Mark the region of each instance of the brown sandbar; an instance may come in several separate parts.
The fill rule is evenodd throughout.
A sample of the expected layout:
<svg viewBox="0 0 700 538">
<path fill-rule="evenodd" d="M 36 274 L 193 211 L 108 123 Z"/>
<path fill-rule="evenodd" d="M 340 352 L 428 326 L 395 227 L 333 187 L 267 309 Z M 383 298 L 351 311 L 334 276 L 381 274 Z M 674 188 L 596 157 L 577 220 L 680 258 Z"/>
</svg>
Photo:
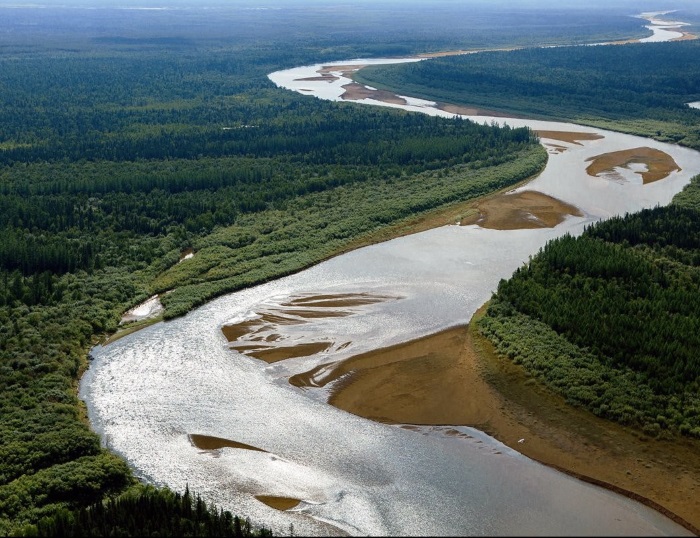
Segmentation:
<svg viewBox="0 0 700 538">
<path fill-rule="evenodd" d="M 345 100 L 354 100 L 371 99 L 388 103 L 402 105 L 406 105 L 407 101 L 403 98 L 390 91 L 384 90 L 371 89 L 361 84 L 354 82 L 341 86 L 346 90 L 340 97 Z"/>
<path fill-rule="evenodd" d="M 293 80 L 297 81 L 317 81 L 332 82 L 339 79 L 339 77 L 329 74 L 323 74 L 319 76 L 306 77 L 295 79 Z"/>
<path fill-rule="evenodd" d="M 582 145 L 580 141 L 586 141 L 602 139 L 604 136 L 596 133 L 586 132 L 573 132 L 563 131 L 541 130 L 536 130 L 535 132 L 538 137 L 562 141 L 579 145 Z"/>
<path fill-rule="evenodd" d="M 329 403 L 354 414 L 385 423 L 432 425 L 459 425 L 476 427 L 527 456 L 581 479 L 612 490 L 649 505 L 697 534 L 700 528 L 700 496 L 693 493 L 700 490 L 700 441 L 688 439 L 660 440 L 645 437 L 639 433 L 569 406 L 562 399 L 534 381 L 520 366 L 496 355 L 491 345 L 471 325 L 452 329 L 411 342 L 365 354 L 334 368 L 346 376 L 330 375 L 340 380 L 333 388 Z M 473 319 L 482 314 L 483 306 Z"/>
<path fill-rule="evenodd" d="M 194 446 L 202 450 L 217 450 L 225 447 L 265 452 L 267 451 L 254 446 L 223 438 L 198 434 L 189 434 L 189 439 Z"/>
<path fill-rule="evenodd" d="M 276 509 L 282 511 L 288 510 L 297 506 L 301 502 L 300 499 L 279 496 L 261 495 L 255 495 L 256 499 L 271 507 Z"/>
<path fill-rule="evenodd" d="M 691 40 L 698 39 L 698 36 L 689 32 L 685 32 L 681 31 L 681 37 L 671 39 L 670 41 L 678 41 Z M 681 30 L 677 29 L 675 29 L 679 31 Z"/>
<path fill-rule="evenodd" d="M 503 230 L 544 228 L 558 226 L 568 215 L 583 216 L 582 212 L 574 206 L 553 197 L 534 191 L 522 191 L 516 193 L 499 195 L 485 199 L 477 203 L 478 213 L 463 219 L 460 224 L 465 225 L 476 224 L 484 228 Z"/>
<path fill-rule="evenodd" d="M 338 65 L 325 65 L 316 71 L 320 74 L 330 74 L 334 72 L 350 73 L 358 70 L 362 68 L 366 67 L 367 64 L 340 64 Z"/>
<path fill-rule="evenodd" d="M 299 306 L 305 306 L 329 308 L 339 308 L 368 305 L 392 299 L 395 297 L 380 295 L 376 295 L 364 293 L 350 293 L 346 294 L 322 295 L 316 295 L 297 297 L 280 305 L 284 307 L 290 306 L 294 307 Z"/>
<path fill-rule="evenodd" d="M 310 323 L 315 319 L 337 318 L 354 315 L 360 307 L 395 299 L 397 297 L 368 293 L 342 293 L 338 294 L 303 294 L 292 297 L 279 305 L 267 306 L 255 318 L 240 322 L 224 325 L 221 329 L 228 342 L 231 349 L 271 364 L 283 360 L 309 356 L 333 349 L 340 351 L 351 343 L 345 342 L 338 346 L 331 340 L 310 340 L 301 341 L 299 331 L 293 333 L 289 337 L 289 331 L 285 331 L 284 326 L 298 326 Z"/>
<path fill-rule="evenodd" d="M 506 113 L 483 108 L 446 103 L 436 102 L 436 108 L 443 111 L 454 114 L 472 116 L 486 116 L 510 118 L 526 118 L 526 116 L 518 115 L 510 112 Z"/>
<path fill-rule="evenodd" d="M 586 160 L 592 163 L 586 168 L 586 172 L 592 176 L 608 173 L 615 173 L 615 167 L 626 167 L 630 164 L 636 163 L 647 165 L 647 171 L 638 173 L 642 176 L 643 185 L 666 178 L 673 171 L 682 170 L 670 155 L 657 149 L 646 147 L 640 147 L 631 149 L 607 153 L 592 157 Z"/>
<path fill-rule="evenodd" d="M 232 349 L 264 361 L 270 364 L 283 360 L 313 355 L 329 349 L 333 343 L 327 341 L 323 342 L 315 342 L 298 344 L 294 346 L 267 346 L 245 345 L 231 345 Z"/>
<path fill-rule="evenodd" d="M 550 150 L 556 153 L 562 153 L 568 149 L 564 146 L 563 146 L 556 144 L 544 144 L 548 147 L 552 149 Z"/>
<path fill-rule="evenodd" d="M 336 365 L 322 380 L 321 386 L 341 378 L 332 388 L 329 403 L 339 408 L 375 421 L 398 424 L 442 425 L 446 424 L 461 425 L 466 423 L 483 424 L 491 418 L 493 411 L 487 402 L 493 398 L 484 384 L 475 383 L 476 376 L 469 374 L 474 365 L 462 353 L 468 333 L 463 327 L 443 331 L 425 338 L 358 355 Z"/>
</svg>

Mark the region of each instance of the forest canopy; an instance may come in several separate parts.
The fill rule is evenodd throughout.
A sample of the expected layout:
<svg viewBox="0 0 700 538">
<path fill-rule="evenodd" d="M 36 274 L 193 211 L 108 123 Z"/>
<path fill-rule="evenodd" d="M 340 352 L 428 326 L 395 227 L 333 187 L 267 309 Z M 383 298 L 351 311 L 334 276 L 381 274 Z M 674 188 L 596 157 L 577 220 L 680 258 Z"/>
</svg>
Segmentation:
<svg viewBox="0 0 700 538">
<path fill-rule="evenodd" d="M 530 48 L 446 57 L 427 62 L 366 67 L 357 75 L 357 79 L 376 87 L 401 90 L 401 94 L 440 100 L 450 103 L 474 106 L 538 118 L 570 121 L 638 134 L 700 149 L 700 110 L 688 107 L 687 103 L 700 100 L 700 66 L 696 60 L 700 51 L 700 39 L 659 43 L 632 43 L 613 46 L 593 46 Z"/>
</svg>

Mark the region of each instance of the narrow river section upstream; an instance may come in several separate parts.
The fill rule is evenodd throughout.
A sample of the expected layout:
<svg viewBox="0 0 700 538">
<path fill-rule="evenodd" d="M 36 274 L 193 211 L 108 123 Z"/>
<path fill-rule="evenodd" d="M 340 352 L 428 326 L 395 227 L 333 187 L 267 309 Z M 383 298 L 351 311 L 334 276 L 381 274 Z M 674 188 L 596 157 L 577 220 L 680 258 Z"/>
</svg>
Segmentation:
<svg viewBox="0 0 700 538">
<path fill-rule="evenodd" d="M 479 116 L 469 119 L 529 126 L 538 131 L 550 154 L 547 167 L 539 177 L 520 189 L 542 193 L 576 206 L 581 212 L 552 228 L 499 230 L 458 223 L 359 249 L 280 280 L 221 297 L 177 320 L 158 323 L 91 351 L 94 359 L 81 382 L 80 394 L 87 404 L 91 423 L 107 447 L 123 457 L 143 480 L 182 491 L 188 486 L 209 502 L 271 528 L 275 534 L 332 535 L 686 535 L 690 533 L 659 513 L 627 498 L 583 482 L 531 460 L 471 427 L 387 425 L 355 416 L 327 404 L 329 386 L 292 386 L 289 377 L 313 371 L 320 375 L 333 364 L 356 355 L 468 323 L 474 312 L 489 299 L 501 278 L 506 278 L 549 240 L 567 233 L 575 235 L 597 220 L 667 203 L 700 171 L 700 153 L 638 137 L 570 124 Z M 276 85 L 324 99 L 342 99 L 348 66 L 415 60 L 372 59 L 302 67 L 268 75 Z M 669 155 L 676 165 L 663 179 L 644 181 L 645 159 L 625 165 L 612 159 L 593 176 L 586 170 L 602 155 L 627 155 L 631 153 Z M 454 117 L 424 101 L 406 98 L 405 109 Z M 256 348 L 270 354 L 287 350 L 287 360 L 260 360 L 245 352 Z M 359 102 L 384 106 L 388 103 L 365 99 Z M 242 340 L 248 344 L 236 347 L 230 342 Z"/>
</svg>

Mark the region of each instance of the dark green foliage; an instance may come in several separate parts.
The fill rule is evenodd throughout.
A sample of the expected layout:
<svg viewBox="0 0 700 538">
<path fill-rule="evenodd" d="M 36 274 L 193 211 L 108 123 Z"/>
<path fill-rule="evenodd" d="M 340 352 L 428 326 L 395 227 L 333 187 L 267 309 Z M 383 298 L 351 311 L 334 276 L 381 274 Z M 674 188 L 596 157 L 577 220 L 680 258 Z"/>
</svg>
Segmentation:
<svg viewBox="0 0 700 538">
<path fill-rule="evenodd" d="M 37 536 L 97 537 L 104 536 L 120 536 L 227 537 L 236 538 L 272 536 L 271 532 L 264 528 L 254 530 L 248 520 L 244 521 L 228 512 L 206 504 L 199 495 L 193 496 L 187 487 L 183 495 L 166 490 L 149 487 L 139 487 L 135 491 L 83 508 L 76 512 L 63 510 L 50 517 L 39 520 L 37 527 Z"/>
<path fill-rule="evenodd" d="M 668 207 L 660 207 L 605 221 L 588 228 L 580 238 L 565 236 L 550 242 L 509 280 L 501 282 L 495 297 L 495 304 L 482 324 L 483 330 L 502 352 L 521 362 L 572 401 L 607 417 L 654 431 L 666 429 L 700 436 L 700 250 L 700 213 L 696 209 L 699 175 Z M 537 338 L 545 342 L 561 338 L 580 351 L 570 354 L 554 350 L 544 353 L 534 347 L 517 351 L 503 343 L 510 340 L 509 331 L 522 335 L 525 330 L 504 319 L 528 319 L 553 331 L 551 335 Z M 570 373 L 563 376 L 558 369 L 571 367 L 572 356 L 583 356 L 592 373 L 588 383 L 579 384 Z M 580 396 L 583 386 L 590 392 L 587 397 Z"/>
<path fill-rule="evenodd" d="M 700 148 L 700 110 L 688 107 L 685 103 L 700 100 L 700 66 L 696 60 L 700 51 L 700 40 L 678 42 L 631 44 L 614 46 L 534 48 L 504 52 L 489 52 L 441 58 L 436 61 L 369 67 L 357 74 L 359 79 L 377 87 L 401 88 L 401 93 L 431 98 L 546 118 L 561 119 L 606 127 Z"/>
</svg>

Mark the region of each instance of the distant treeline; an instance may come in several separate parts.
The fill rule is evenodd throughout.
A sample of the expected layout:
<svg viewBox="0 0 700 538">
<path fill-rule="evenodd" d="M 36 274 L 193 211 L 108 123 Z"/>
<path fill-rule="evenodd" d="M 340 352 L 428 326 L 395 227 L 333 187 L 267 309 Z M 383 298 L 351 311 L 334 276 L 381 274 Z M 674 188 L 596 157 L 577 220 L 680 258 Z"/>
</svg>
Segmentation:
<svg viewBox="0 0 700 538">
<path fill-rule="evenodd" d="M 399 90 L 402 95 L 410 95 L 551 119 L 567 120 L 618 129 L 700 149 L 700 110 L 687 107 L 686 103 L 700 100 L 700 39 L 660 43 L 635 43 L 612 46 L 590 46 L 539 48 L 452 56 L 414 63 L 366 67 L 357 74 L 358 79 L 374 86 Z"/>
</svg>

